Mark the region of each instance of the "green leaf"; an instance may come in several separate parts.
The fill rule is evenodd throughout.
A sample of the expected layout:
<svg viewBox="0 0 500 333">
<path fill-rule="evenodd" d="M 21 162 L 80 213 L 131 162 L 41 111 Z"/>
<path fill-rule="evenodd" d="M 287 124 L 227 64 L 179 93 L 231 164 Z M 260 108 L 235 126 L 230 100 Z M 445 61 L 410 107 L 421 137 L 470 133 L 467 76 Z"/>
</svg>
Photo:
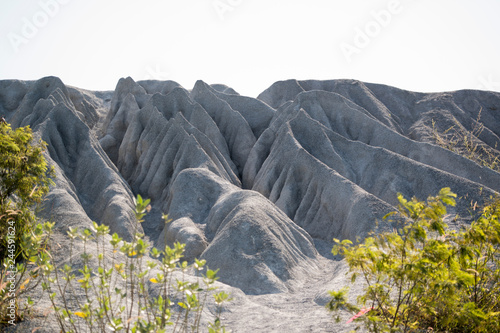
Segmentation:
<svg viewBox="0 0 500 333">
<path fill-rule="evenodd" d="M 390 212 L 383 216 L 384 221 L 386 219 L 387 219 L 392 216 L 397 214 L 397 212 L 395 211 L 391 211 L 393 212 Z"/>
</svg>

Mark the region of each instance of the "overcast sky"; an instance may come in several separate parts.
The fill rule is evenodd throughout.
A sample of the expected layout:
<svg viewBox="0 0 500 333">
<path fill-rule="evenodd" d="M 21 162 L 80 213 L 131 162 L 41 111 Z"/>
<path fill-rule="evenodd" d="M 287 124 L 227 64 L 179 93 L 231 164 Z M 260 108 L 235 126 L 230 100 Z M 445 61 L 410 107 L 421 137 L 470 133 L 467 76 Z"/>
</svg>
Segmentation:
<svg viewBox="0 0 500 333">
<path fill-rule="evenodd" d="M 494 0 L 205 0 L 0 0 L 0 79 L 35 79 L 50 75 L 58 76 L 67 84 L 92 90 L 113 90 L 120 77 L 130 76 L 135 80 L 152 78 L 175 80 L 189 90 L 199 78 L 209 83 L 224 83 L 244 95 L 255 97 L 275 81 L 289 79 L 335 79 L 346 78 L 385 84 L 416 91 L 442 91 L 468 88 L 500 91 L 500 0 Z"/>
</svg>

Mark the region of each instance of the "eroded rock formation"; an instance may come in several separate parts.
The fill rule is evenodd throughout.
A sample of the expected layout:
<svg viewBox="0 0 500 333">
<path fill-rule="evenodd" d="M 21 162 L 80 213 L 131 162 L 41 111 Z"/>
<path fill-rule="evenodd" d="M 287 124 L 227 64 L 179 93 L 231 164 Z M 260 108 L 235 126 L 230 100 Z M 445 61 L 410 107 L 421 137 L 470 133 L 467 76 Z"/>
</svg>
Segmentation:
<svg viewBox="0 0 500 333">
<path fill-rule="evenodd" d="M 480 164 L 480 158 L 500 156 L 500 93 L 468 90 L 444 93 L 414 93 L 386 86 L 349 80 L 315 81 L 284 81 L 275 83 L 256 98 L 244 97 L 225 85 L 209 85 L 200 81 L 189 91 L 172 81 L 135 81 L 131 78 L 121 79 L 113 92 L 96 92 L 65 86 L 58 78 L 49 77 L 34 81 L 0 80 L 0 114 L 15 127 L 30 125 L 37 137 L 48 143 L 47 158 L 57 173 L 56 183 L 45 201 L 42 216 L 54 220 L 61 233 L 69 226 L 89 226 L 92 220 L 109 225 L 112 231 L 129 240 L 136 227 L 132 211 L 134 195 L 152 198 L 152 212 L 139 228 L 159 247 L 178 241 L 186 243 L 186 259 L 205 258 L 211 268 L 220 268 L 221 281 L 250 295 L 262 295 L 257 299 L 238 298 L 252 312 L 289 298 L 312 300 L 300 289 L 309 283 L 316 294 L 311 310 L 325 299 L 325 285 L 339 277 L 320 276 L 332 260 L 325 260 L 332 237 L 355 239 L 374 229 L 377 220 L 381 229 L 388 227 L 381 218 L 395 207 L 397 193 L 424 198 L 447 186 L 458 194 L 458 206 L 450 213 L 468 216 L 470 205 L 500 192 L 500 173 Z M 464 132 L 476 151 L 476 161 L 463 157 L 468 148 L 458 139 Z M 298 331 L 323 327 L 317 321 L 323 315 L 315 314 L 308 323 L 290 327 Z M 435 143 L 447 139 L 453 143 L 451 151 Z M 161 212 L 169 214 L 172 222 L 166 225 L 159 218 Z M 290 309 L 301 311 L 301 307 L 282 306 L 282 314 Z M 237 328 L 244 323 L 235 317 L 232 322 Z M 263 302 L 259 308 L 250 302 Z"/>
</svg>

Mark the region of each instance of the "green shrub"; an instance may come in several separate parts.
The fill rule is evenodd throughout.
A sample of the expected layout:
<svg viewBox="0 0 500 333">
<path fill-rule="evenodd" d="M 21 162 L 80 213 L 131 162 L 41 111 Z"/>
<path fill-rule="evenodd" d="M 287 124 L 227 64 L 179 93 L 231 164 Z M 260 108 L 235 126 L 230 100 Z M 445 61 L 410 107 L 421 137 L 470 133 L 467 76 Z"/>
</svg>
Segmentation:
<svg viewBox="0 0 500 333">
<path fill-rule="evenodd" d="M 13 249 L 9 245 L 9 239 L 14 239 L 14 243 L 19 243 L 24 235 L 29 233 L 34 226 L 35 218 L 33 210 L 47 192 L 52 182 L 50 177 L 54 175 L 53 170 L 47 167 L 47 163 L 42 154 L 46 146 L 42 140 L 37 144 L 33 143 L 32 131 L 28 126 L 12 130 L 10 125 L 5 122 L 0 122 L 0 248 L 0 254 L 3 258 L 12 253 L 7 249 Z M 22 252 L 22 247 L 15 247 L 14 258 L 18 257 Z M 14 238 L 9 236 L 14 234 Z"/>
<path fill-rule="evenodd" d="M 29 296 L 21 305 L 21 296 L 37 287 L 40 281 L 38 267 L 34 264 L 38 257 L 43 254 L 48 254 L 48 242 L 47 231 L 52 228 L 53 223 L 47 222 L 43 224 L 38 224 L 29 232 L 23 234 L 21 240 L 16 245 L 22 248 L 23 254 L 28 259 L 20 261 L 13 261 L 8 254 L 2 261 L 2 267 L 0 271 L 0 309 L 1 313 L 0 318 L 0 329 L 6 326 L 15 325 L 19 321 L 25 318 L 25 315 L 30 313 L 33 302 Z"/>
<path fill-rule="evenodd" d="M 94 222 L 92 228 L 80 229 L 70 228 L 68 234 L 72 241 L 69 253 L 70 263 L 57 268 L 48 254 L 42 253 L 38 258 L 42 279 L 42 287 L 48 294 L 62 332 L 79 332 L 88 330 L 92 332 L 116 331 L 135 332 L 181 332 L 197 332 L 200 328 L 202 312 L 210 293 L 214 295 L 217 312 L 215 321 L 209 324 L 209 332 L 224 332 L 220 317 L 222 303 L 229 300 L 229 295 L 224 292 L 214 293 L 214 284 L 217 279 L 216 271 L 205 269 L 205 260 L 196 260 L 192 265 L 182 260 L 185 244 L 176 243 L 173 248 L 166 246 L 163 252 L 153 248 L 149 251 L 149 245 L 143 240 L 144 235 L 136 233 L 132 242 L 123 241 L 115 232 L 109 240 L 112 250 L 111 262 L 104 259 L 105 239 L 109 234 L 109 227 Z M 78 239 L 83 242 L 84 251 L 80 256 L 84 267 L 77 270 L 72 267 L 73 242 Z M 143 200 L 139 195 L 136 201 L 136 217 L 139 224 L 149 208 L 149 200 Z M 196 282 L 184 281 L 184 273 L 190 269 L 198 272 Z M 151 296 L 149 283 L 159 286 L 158 296 Z M 96 249 L 97 257 L 87 252 L 87 243 L 93 243 Z M 172 279 L 175 271 L 182 272 L 182 279 Z M 157 260 L 144 260 L 148 254 Z M 97 261 L 97 267 L 91 265 Z M 152 275 L 155 268 L 157 273 Z M 168 218 L 163 216 L 167 223 Z M 200 273 L 205 270 L 205 275 Z"/>
<path fill-rule="evenodd" d="M 456 195 L 444 187 L 437 196 L 428 198 L 425 203 L 414 198 L 409 201 L 398 195 L 399 205 L 397 214 L 406 221 L 400 229 L 367 237 L 362 243 L 354 245 L 348 240 L 335 240 L 336 244 L 331 251 L 335 254 L 341 253 L 350 267 L 351 279 L 353 283 L 359 275 L 365 284 L 363 293 L 358 297 L 357 304 L 347 303 L 347 290 L 329 292 L 332 298 L 326 307 L 331 311 L 346 310 L 357 314 L 352 319 L 374 332 L 423 332 L 428 330 L 450 332 L 500 332 L 500 326 L 500 200 L 496 199 L 484 207 L 481 216 L 469 226 L 459 231 L 450 230 L 443 221 L 446 211 L 446 205 L 454 206 Z"/>
<path fill-rule="evenodd" d="M 25 127 L 14 130 L 2 119 L 0 123 L 0 255 L 1 259 L 0 276 L 0 328 L 6 325 L 12 325 L 22 318 L 27 307 L 20 309 L 19 296 L 36 286 L 36 269 L 27 259 L 34 257 L 41 251 L 45 251 L 46 243 L 43 226 L 39 225 L 35 226 L 36 220 L 34 210 L 43 197 L 47 193 L 52 182 L 50 177 L 54 175 L 53 170 L 48 168 L 42 153 L 46 144 L 42 141 L 34 145 L 30 127 Z M 28 305 L 32 302 L 28 298 Z"/>
</svg>

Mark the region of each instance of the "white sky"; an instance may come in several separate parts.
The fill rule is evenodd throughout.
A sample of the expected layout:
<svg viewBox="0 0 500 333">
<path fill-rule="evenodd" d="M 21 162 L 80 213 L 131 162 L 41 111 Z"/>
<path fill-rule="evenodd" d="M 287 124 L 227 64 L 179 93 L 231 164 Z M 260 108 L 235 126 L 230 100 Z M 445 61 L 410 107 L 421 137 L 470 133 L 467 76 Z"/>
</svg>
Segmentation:
<svg viewBox="0 0 500 333">
<path fill-rule="evenodd" d="M 113 90 L 120 77 L 130 76 L 136 80 L 151 78 L 175 80 L 189 90 L 198 78 L 210 83 L 224 83 L 242 94 L 255 97 L 275 81 L 287 79 L 331 79 L 350 78 L 368 82 L 381 83 L 416 91 L 441 91 L 468 88 L 500 91 L 500 0 L 140 0 L 0 0 L 0 79 L 36 79 L 49 75 L 58 76 L 67 84 L 92 90 Z"/>
</svg>

